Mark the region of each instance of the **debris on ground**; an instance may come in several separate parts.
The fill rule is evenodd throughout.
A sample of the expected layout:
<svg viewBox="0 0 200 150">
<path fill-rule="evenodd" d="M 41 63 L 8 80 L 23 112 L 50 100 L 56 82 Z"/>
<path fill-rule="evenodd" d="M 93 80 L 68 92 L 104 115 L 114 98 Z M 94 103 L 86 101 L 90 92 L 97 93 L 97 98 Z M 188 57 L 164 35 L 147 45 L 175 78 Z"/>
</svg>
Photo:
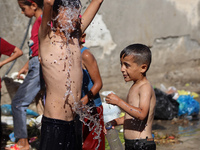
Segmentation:
<svg viewBox="0 0 200 150">
<path fill-rule="evenodd" d="M 155 132 L 153 133 L 154 135 L 154 139 L 155 143 L 159 145 L 164 144 L 177 144 L 181 142 L 180 140 L 179 142 L 179 137 L 177 135 L 171 134 L 164 134 L 161 132 Z"/>
</svg>

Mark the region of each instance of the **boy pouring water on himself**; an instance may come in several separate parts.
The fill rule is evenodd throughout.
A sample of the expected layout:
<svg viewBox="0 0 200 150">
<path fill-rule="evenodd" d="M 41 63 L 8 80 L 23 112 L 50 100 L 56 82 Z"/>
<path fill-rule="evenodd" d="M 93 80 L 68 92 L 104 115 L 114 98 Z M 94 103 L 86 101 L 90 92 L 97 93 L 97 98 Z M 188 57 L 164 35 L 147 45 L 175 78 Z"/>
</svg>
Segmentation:
<svg viewBox="0 0 200 150">
<path fill-rule="evenodd" d="M 133 85 L 130 88 L 127 98 L 127 103 L 114 94 L 113 93 L 109 94 L 106 98 L 106 102 L 110 104 L 116 105 L 125 111 L 125 116 L 115 119 L 111 121 L 112 126 L 121 125 L 123 124 L 124 131 L 125 145 L 126 150 L 156 150 L 156 145 L 152 136 L 152 125 L 154 118 L 154 114 L 156 99 L 154 91 L 151 85 L 146 76 L 146 73 L 150 66 L 151 60 L 151 53 L 150 49 L 146 46 L 141 44 L 132 44 L 127 47 L 121 51 L 120 57 L 121 67 L 121 71 L 126 82 L 133 81 Z"/>
<path fill-rule="evenodd" d="M 76 112 L 80 112 L 79 107 L 77 104 L 81 98 L 82 74 L 81 59 L 81 55 L 79 43 L 79 39 L 82 34 L 89 25 L 92 20 L 100 7 L 103 0 L 92 0 L 81 18 L 79 17 L 80 13 L 81 5 L 80 0 L 44 0 L 43 16 L 41 25 L 39 31 L 39 43 L 41 58 L 41 62 L 44 78 L 46 85 L 46 98 L 43 118 L 42 119 L 41 135 L 40 146 L 40 150 L 74 150 L 79 149 L 75 146 L 79 145 L 76 140 L 75 134 L 74 117 Z"/>
</svg>

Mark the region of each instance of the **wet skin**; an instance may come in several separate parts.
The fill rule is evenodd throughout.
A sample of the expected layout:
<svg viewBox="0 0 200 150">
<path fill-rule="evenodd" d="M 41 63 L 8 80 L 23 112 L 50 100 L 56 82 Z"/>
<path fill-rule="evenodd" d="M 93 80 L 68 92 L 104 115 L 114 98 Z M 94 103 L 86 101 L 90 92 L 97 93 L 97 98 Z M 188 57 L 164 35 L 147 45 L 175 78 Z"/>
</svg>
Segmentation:
<svg viewBox="0 0 200 150">
<path fill-rule="evenodd" d="M 143 74 L 145 70 L 145 65 L 139 65 L 135 63 L 134 62 L 134 57 L 130 55 L 120 59 L 121 61 L 121 71 L 126 82 L 133 81 L 133 85 L 131 86 L 127 97 L 127 101 L 126 102 L 121 99 L 116 95 L 112 93 L 107 96 L 106 98 L 106 102 L 112 104 L 117 105 L 121 108 L 126 112 L 125 116 L 119 119 L 116 119 L 116 124 L 124 124 L 124 137 L 127 139 L 136 139 L 140 138 L 145 139 L 147 135 L 149 137 L 147 138 L 152 138 L 152 126 L 154 115 L 154 111 L 156 100 L 155 95 L 153 89 L 151 85 L 147 79 Z"/>
</svg>

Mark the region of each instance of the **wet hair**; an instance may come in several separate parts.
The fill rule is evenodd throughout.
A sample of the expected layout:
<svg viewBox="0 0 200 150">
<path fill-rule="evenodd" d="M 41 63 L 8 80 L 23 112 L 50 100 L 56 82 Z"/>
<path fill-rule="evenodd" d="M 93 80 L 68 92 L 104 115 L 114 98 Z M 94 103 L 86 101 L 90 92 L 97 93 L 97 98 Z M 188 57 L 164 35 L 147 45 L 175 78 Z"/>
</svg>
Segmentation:
<svg viewBox="0 0 200 150">
<path fill-rule="evenodd" d="M 139 44 L 133 44 L 131 45 L 130 45 L 123 49 L 120 54 L 120 58 L 125 58 L 127 56 L 131 56 L 129 55 L 133 56 L 134 60 L 134 64 L 135 63 L 139 65 L 145 64 L 147 65 L 147 69 L 146 72 L 147 72 L 150 66 L 151 62 L 151 52 L 149 48 L 150 47 L 145 46 L 147 45 Z"/>
<path fill-rule="evenodd" d="M 58 25 L 62 27 L 60 27 L 60 31 L 64 33 L 66 37 L 72 38 L 73 37 L 79 37 L 82 35 L 81 26 L 81 20 L 80 16 L 81 6 L 82 8 L 80 0 L 56 0 L 54 1 L 53 10 L 53 15 L 52 19 L 53 23 L 53 27 L 52 30 L 55 31 L 57 30 Z M 60 12 L 62 14 L 62 13 L 64 14 L 63 16 L 65 16 L 71 21 L 67 23 L 65 22 L 61 22 L 57 19 L 60 18 Z M 61 19 L 62 17 L 62 15 L 61 14 Z"/>
<path fill-rule="evenodd" d="M 21 2 L 25 5 L 31 6 L 34 1 L 38 6 L 38 7 L 42 9 L 43 7 L 43 0 L 19 0 L 17 1 Z"/>
<path fill-rule="evenodd" d="M 70 6 L 74 8 L 79 9 L 81 8 L 81 4 L 80 0 L 56 0 L 54 1 L 53 10 L 54 12 L 58 13 L 58 10 L 60 6 L 66 6 L 70 7 Z"/>
</svg>

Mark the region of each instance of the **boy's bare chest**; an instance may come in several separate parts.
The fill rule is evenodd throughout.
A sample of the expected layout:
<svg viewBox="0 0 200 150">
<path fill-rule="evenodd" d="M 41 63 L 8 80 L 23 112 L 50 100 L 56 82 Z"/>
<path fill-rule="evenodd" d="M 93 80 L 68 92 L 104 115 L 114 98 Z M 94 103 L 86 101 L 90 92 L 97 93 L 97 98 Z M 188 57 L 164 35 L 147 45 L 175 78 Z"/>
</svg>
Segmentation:
<svg viewBox="0 0 200 150">
<path fill-rule="evenodd" d="M 139 105 L 139 101 L 140 97 L 139 94 L 139 90 L 135 89 L 130 89 L 127 97 L 127 103 L 128 103 L 133 106 L 138 107 Z"/>
</svg>

